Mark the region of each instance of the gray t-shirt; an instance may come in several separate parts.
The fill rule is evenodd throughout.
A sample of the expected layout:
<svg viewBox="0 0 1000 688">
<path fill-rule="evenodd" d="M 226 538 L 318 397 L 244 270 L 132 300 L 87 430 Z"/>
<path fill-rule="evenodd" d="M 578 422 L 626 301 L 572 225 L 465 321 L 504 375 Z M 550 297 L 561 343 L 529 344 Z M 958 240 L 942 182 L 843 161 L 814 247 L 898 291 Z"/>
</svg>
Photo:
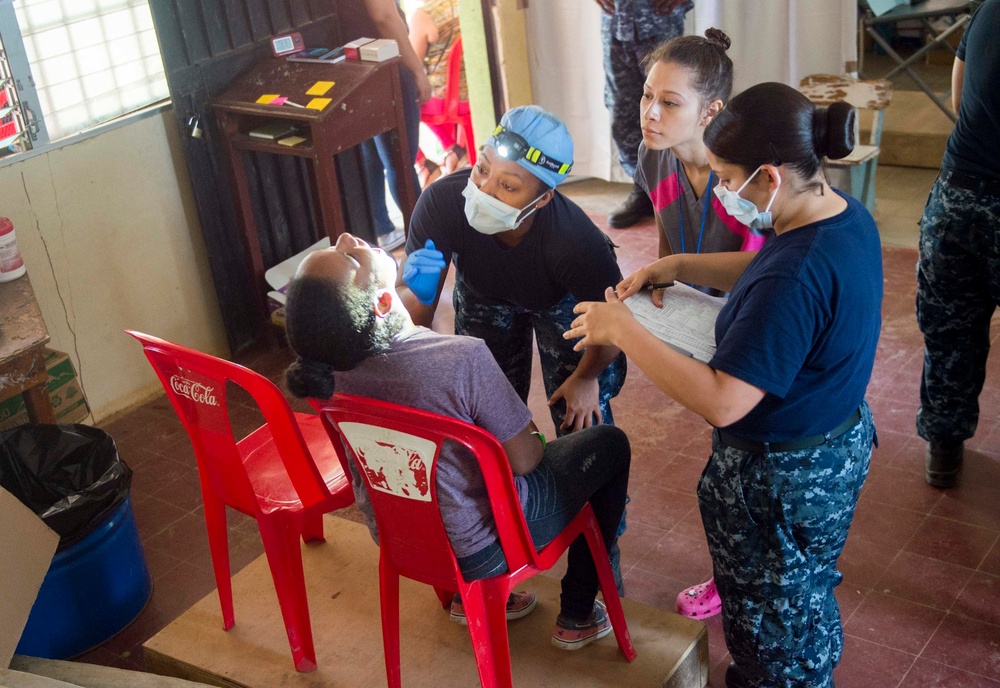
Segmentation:
<svg viewBox="0 0 1000 688">
<path fill-rule="evenodd" d="M 335 373 L 336 391 L 400 404 L 459 419 L 480 426 L 502 442 L 510 440 L 528 426 L 532 418 L 531 413 L 513 389 L 483 341 L 477 338 L 438 334 L 424 327 L 396 336 L 388 353 L 368 358 L 352 371 Z M 462 446 L 449 442 L 442 449 L 437 468 L 437 493 L 445 528 L 457 557 L 466 557 L 495 542 L 497 537 L 482 476 L 474 457 Z M 371 503 L 352 457 L 352 484 L 358 506 L 377 541 L 377 532 Z M 526 497 L 526 485 L 523 478 L 515 476 L 514 480 L 523 508 Z"/>
<path fill-rule="evenodd" d="M 640 143 L 638 161 L 634 182 L 647 193 L 661 222 L 672 253 L 709 253 L 735 251 L 755 251 L 760 249 L 771 234 L 772 230 L 755 231 L 730 216 L 713 192 L 712 187 L 718 183 L 718 177 L 713 174 L 711 183 L 701 197 L 697 197 L 681 165 L 670 150 L 652 151 Z"/>
</svg>

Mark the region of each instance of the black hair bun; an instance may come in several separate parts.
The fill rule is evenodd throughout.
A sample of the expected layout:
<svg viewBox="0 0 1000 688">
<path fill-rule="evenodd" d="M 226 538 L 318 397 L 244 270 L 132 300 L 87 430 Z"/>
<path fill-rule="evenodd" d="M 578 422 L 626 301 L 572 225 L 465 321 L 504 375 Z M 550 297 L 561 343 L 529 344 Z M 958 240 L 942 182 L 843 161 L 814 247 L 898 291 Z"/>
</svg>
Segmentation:
<svg viewBox="0 0 1000 688">
<path fill-rule="evenodd" d="M 731 45 L 731 40 L 727 34 L 720 29 L 713 27 L 706 30 L 705 35 L 706 39 L 711 43 L 721 47 L 723 51 L 727 51 Z"/>
<path fill-rule="evenodd" d="M 334 367 L 313 360 L 300 357 L 287 368 L 285 375 L 286 384 L 290 392 L 297 397 L 304 398 L 328 399 L 333 395 L 335 387 L 334 372 Z"/>
<path fill-rule="evenodd" d="M 828 107 L 818 107 L 813 110 L 813 135 L 814 149 L 818 158 L 841 159 L 850 154 L 854 148 L 855 142 L 855 128 L 856 110 L 846 102 L 838 101 L 833 103 Z"/>
</svg>

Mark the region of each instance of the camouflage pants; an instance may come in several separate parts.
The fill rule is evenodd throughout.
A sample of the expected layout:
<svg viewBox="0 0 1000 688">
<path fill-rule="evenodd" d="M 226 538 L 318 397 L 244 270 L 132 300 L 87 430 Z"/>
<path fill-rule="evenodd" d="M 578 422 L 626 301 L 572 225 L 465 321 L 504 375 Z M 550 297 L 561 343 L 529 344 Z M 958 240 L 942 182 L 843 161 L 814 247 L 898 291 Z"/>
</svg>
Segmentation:
<svg viewBox="0 0 1000 688">
<path fill-rule="evenodd" d="M 917 423 L 918 434 L 926 440 L 947 443 L 965 440 L 975 434 L 979 413 L 978 397 L 984 383 L 986 362 L 990 345 L 990 320 L 1000 299 L 1000 196 L 991 196 L 951 186 L 939 177 L 932 189 L 922 216 L 917 274 L 916 315 L 925 343 L 924 363 Z"/>
<path fill-rule="evenodd" d="M 873 443 L 877 441 L 870 408 L 863 402 L 859 423 L 842 435 L 812 449 L 767 454 L 744 451 L 722 444 L 716 431 L 713 437 L 713 452 L 698 487 L 699 504 L 723 608 L 723 627 L 728 649 L 752 688 L 827 688 L 833 685 L 832 672 L 842 656 L 843 634 L 834 589 L 843 579 L 836 567 L 868 469 Z"/>
<path fill-rule="evenodd" d="M 549 398 L 576 368 L 583 354 L 573 351 L 573 343 L 563 339 L 562 334 L 569 329 L 574 318 L 573 309 L 577 301 L 570 295 L 546 311 L 531 311 L 512 305 L 485 301 L 468 288 L 457 278 L 454 289 L 455 333 L 483 339 L 518 395 L 526 404 L 530 388 L 532 360 L 532 333 L 537 342 L 546 394 Z M 600 405 L 604 424 L 615 425 L 609 401 L 618 394 L 625 380 L 626 370 L 625 356 L 621 354 L 599 375 Z M 561 401 L 549 409 L 559 437 L 568 433 L 559 429 L 565 415 L 565 402 Z"/>
<path fill-rule="evenodd" d="M 642 139 L 640 123 L 640 108 L 645 80 L 645 72 L 642 61 L 659 43 L 675 36 L 667 35 L 654 39 L 635 42 L 617 40 L 606 31 L 602 35 L 604 55 L 605 83 L 605 104 L 611 115 L 611 133 L 618 150 L 620 163 L 628 176 L 634 176 L 638 157 L 638 148 Z"/>
</svg>

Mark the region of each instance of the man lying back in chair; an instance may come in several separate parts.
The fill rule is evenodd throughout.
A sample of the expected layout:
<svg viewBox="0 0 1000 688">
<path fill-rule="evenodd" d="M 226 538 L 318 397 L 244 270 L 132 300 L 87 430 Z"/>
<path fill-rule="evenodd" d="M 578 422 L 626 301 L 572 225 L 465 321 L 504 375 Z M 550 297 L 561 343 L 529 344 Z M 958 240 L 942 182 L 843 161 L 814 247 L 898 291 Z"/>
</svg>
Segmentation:
<svg viewBox="0 0 1000 688">
<path fill-rule="evenodd" d="M 549 544 L 590 501 L 606 544 L 620 591 L 621 581 L 616 532 L 625 504 L 631 451 L 625 434 L 614 426 L 598 425 L 549 442 L 537 431 L 530 412 L 515 392 L 482 340 L 464 336 L 444 335 L 414 325 L 395 290 L 396 264 L 388 254 L 346 233 L 331 248 L 311 253 L 303 262 L 287 293 L 286 320 L 288 341 L 299 357 L 286 373 L 289 388 L 296 396 L 328 399 L 335 391 L 393 402 L 464 420 L 488 431 L 501 442 L 507 454 L 526 521 L 536 548 Z M 449 443 L 444 446 L 437 473 L 437 490 L 444 525 L 465 580 L 486 579 L 508 571 L 496 534 L 481 473 L 465 448 Z M 603 604 L 595 599 L 599 587 L 595 566 L 582 535 L 569 548 L 568 570 L 562 581 L 561 608 L 551 640 L 560 649 L 576 650 L 610 633 L 612 628 Z M 533 610 L 537 601 L 531 592 L 514 592 L 507 603 L 507 619 L 521 618 Z M 352 461 L 353 482 L 357 503 L 377 541 L 374 515 L 362 481 Z M 451 619 L 466 623 L 460 598 L 451 606 Z"/>
</svg>

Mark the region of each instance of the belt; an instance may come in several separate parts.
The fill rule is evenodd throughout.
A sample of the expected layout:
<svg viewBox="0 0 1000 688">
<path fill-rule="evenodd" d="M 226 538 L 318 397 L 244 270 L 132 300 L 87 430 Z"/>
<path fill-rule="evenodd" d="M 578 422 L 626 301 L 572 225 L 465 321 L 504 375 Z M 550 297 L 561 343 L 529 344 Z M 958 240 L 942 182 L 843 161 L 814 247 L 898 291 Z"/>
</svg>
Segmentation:
<svg viewBox="0 0 1000 688">
<path fill-rule="evenodd" d="M 798 451 L 822 445 L 842 435 L 855 426 L 861 417 L 860 408 L 858 408 L 844 421 L 828 433 L 789 441 L 769 443 L 745 439 L 721 429 L 716 429 L 721 443 L 733 448 L 754 453 L 772 453 Z"/>
<path fill-rule="evenodd" d="M 953 187 L 975 192 L 982 192 L 983 195 L 990 196 L 1000 196 L 1000 180 L 980 177 L 972 174 L 951 170 L 941 172 L 940 177 L 943 183 Z"/>
</svg>

